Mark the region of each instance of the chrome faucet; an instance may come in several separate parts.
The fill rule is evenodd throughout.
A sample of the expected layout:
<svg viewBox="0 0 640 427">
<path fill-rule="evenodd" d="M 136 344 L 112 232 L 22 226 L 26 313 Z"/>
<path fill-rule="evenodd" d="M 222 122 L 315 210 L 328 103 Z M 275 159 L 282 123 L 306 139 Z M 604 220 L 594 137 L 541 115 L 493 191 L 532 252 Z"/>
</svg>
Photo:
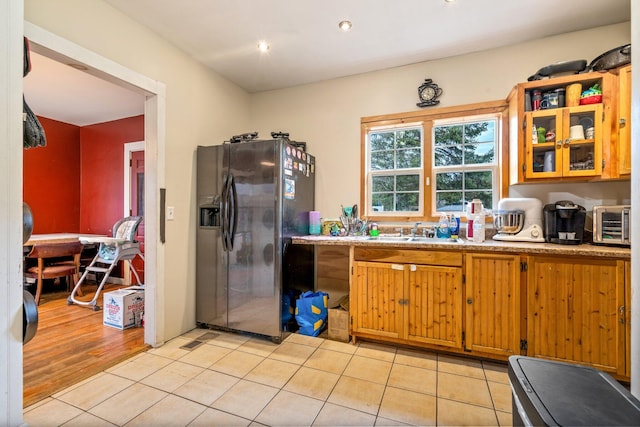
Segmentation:
<svg viewBox="0 0 640 427">
<path fill-rule="evenodd" d="M 416 222 L 411 230 L 411 236 L 412 238 L 415 237 L 418 230 L 419 225 L 423 224 L 420 222 Z"/>
<path fill-rule="evenodd" d="M 397 228 L 396 229 L 397 232 L 398 230 L 400 237 L 403 237 L 403 228 L 401 227 Z"/>
</svg>

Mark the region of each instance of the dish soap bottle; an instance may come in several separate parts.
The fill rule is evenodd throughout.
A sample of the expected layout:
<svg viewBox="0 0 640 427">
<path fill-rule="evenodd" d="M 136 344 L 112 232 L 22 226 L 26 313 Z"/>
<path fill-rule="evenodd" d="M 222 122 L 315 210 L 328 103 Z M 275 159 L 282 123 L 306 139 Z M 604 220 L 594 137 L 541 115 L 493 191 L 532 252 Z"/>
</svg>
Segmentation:
<svg viewBox="0 0 640 427">
<path fill-rule="evenodd" d="M 449 220 L 446 214 L 442 214 L 440 218 L 439 223 L 437 229 L 437 237 L 440 238 L 450 238 Z"/>
<path fill-rule="evenodd" d="M 449 225 L 450 237 L 454 240 L 458 238 L 460 226 L 460 218 L 458 217 L 453 214 L 450 215 Z"/>
</svg>

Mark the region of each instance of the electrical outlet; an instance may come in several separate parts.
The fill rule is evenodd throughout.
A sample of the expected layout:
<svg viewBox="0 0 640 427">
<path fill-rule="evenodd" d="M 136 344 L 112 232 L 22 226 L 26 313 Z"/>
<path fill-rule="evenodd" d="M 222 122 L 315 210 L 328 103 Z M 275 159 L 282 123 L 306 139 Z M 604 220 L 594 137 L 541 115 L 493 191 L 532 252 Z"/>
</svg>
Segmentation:
<svg viewBox="0 0 640 427">
<path fill-rule="evenodd" d="M 174 207 L 169 206 L 166 210 L 166 219 L 169 220 L 174 220 Z"/>
</svg>

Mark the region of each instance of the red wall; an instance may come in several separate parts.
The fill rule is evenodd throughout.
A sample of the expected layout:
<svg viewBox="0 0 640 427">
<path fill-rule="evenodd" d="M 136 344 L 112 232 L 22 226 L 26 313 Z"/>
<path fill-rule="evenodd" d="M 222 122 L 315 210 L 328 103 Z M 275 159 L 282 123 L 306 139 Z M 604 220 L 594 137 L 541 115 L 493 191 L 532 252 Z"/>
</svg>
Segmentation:
<svg viewBox="0 0 640 427">
<path fill-rule="evenodd" d="M 47 146 L 24 150 L 23 196 L 26 203 L 31 207 L 34 217 L 34 234 L 67 232 L 110 235 L 113 224 L 123 216 L 123 167 L 124 143 L 144 140 L 144 115 L 119 120 L 82 127 L 75 126 L 45 118 L 38 117 L 46 133 Z"/>
<path fill-rule="evenodd" d="M 38 117 L 45 131 L 47 143 L 45 147 L 32 148 L 24 150 L 23 161 L 23 199 L 31 208 L 34 219 L 33 233 L 37 234 L 59 232 L 79 232 L 80 212 L 80 127 L 45 118 Z"/>
<path fill-rule="evenodd" d="M 111 234 L 113 224 L 119 219 L 123 217 L 124 179 L 123 163 L 124 159 L 124 144 L 144 140 L 144 115 L 93 125 L 82 127 L 80 131 L 81 148 L 80 195 L 81 214 L 80 219 L 80 233 Z"/>
</svg>

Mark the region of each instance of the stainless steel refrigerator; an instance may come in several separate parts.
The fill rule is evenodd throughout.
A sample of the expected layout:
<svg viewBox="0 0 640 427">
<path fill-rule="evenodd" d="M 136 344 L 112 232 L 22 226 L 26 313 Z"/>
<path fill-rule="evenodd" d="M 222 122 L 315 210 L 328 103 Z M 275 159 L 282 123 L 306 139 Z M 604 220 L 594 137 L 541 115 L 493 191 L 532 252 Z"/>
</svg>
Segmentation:
<svg viewBox="0 0 640 427">
<path fill-rule="evenodd" d="M 196 321 L 200 326 L 221 328 L 269 336 L 276 342 L 280 341 L 287 326 L 282 320 L 282 293 L 285 288 L 309 290 L 314 288 L 313 246 L 290 244 L 290 236 L 308 234 L 309 212 L 314 209 L 315 171 L 315 158 L 284 139 L 231 143 L 215 146 L 199 146 L 197 150 L 197 183 L 198 219 L 196 261 Z"/>
</svg>

